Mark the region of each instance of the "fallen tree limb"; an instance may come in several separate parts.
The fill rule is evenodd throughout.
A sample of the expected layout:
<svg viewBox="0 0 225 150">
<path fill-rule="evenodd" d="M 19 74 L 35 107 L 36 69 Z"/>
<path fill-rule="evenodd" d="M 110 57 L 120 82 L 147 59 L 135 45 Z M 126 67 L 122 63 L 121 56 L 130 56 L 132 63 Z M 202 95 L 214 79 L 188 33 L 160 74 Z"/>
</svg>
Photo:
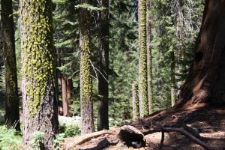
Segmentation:
<svg viewBox="0 0 225 150">
<path fill-rule="evenodd" d="M 142 139 L 142 135 L 146 135 L 157 132 L 162 132 L 162 136 L 160 144 L 160 148 L 162 148 L 164 140 L 164 132 L 178 132 L 182 134 L 190 139 L 197 144 L 201 146 L 207 150 L 214 150 L 208 144 L 203 141 L 198 137 L 192 133 L 186 130 L 182 127 L 162 127 L 155 129 L 151 129 L 143 131 L 142 132 L 134 127 L 130 126 L 125 126 L 121 128 L 122 133 L 121 131 L 120 134 L 120 139 L 125 142 L 126 145 L 131 146 L 135 146 L 131 143 L 137 142 L 140 143 L 145 141 L 146 140 Z M 145 145 L 145 143 L 143 144 L 141 144 L 141 146 Z"/>
<path fill-rule="evenodd" d="M 164 138 L 164 132 L 178 132 L 184 135 L 193 141 L 197 144 L 198 144 L 207 150 L 213 150 L 213 148 L 211 148 L 208 144 L 201 140 L 197 137 L 195 136 L 191 133 L 186 130 L 182 127 L 161 127 L 161 129 L 158 129 L 154 130 L 154 129 L 149 131 L 145 131 L 145 133 L 142 133 L 145 135 L 150 134 L 154 132 L 162 132 L 162 139 L 160 145 L 161 148 L 163 146 Z"/>
<path fill-rule="evenodd" d="M 102 130 L 104 131 L 95 132 L 90 134 L 84 135 L 81 136 L 72 142 L 68 145 L 65 145 L 65 148 L 63 149 L 68 150 L 71 148 L 75 147 L 76 145 L 80 145 L 94 138 L 96 138 L 103 135 L 110 134 L 115 134 L 115 132 L 107 130 Z"/>
<path fill-rule="evenodd" d="M 104 138 L 100 139 L 100 141 L 96 144 L 92 144 L 91 146 L 83 147 L 82 145 L 76 146 L 76 149 L 79 150 L 99 150 L 103 149 L 107 147 L 111 144 L 107 139 L 108 138 Z"/>
</svg>

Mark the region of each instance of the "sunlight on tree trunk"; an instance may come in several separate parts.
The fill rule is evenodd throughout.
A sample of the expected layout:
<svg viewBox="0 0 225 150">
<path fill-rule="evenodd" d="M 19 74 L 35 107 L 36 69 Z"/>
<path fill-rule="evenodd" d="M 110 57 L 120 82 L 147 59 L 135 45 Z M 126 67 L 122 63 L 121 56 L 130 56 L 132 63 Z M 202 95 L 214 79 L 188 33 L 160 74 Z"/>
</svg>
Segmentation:
<svg viewBox="0 0 225 150">
<path fill-rule="evenodd" d="M 21 33 L 21 40 L 22 62 L 22 88 L 23 110 L 23 149 L 53 149 L 53 141 L 58 129 L 58 122 L 57 96 L 56 65 L 56 60 L 55 51 L 53 47 L 52 28 L 52 21 L 51 4 L 52 4 L 50 0 L 41 0 L 37 1 L 29 0 L 21 0 L 20 5 L 21 27 L 20 25 Z M 33 143 L 37 137 L 38 134 L 42 140 L 35 143 Z"/>
<path fill-rule="evenodd" d="M 81 8 L 80 13 L 80 51 L 81 49 L 80 56 L 80 93 L 81 113 L 82 122 L 81 129 L 81 134 L 85 134 L 90 133 L 94 131 L 93 111 L 92 92 L 92 88 L 91 69 L 91 60 L 90 58 L 91 54 L 91 50 L 90 27 L 91 29 L 90 22 L 91 22 L 90 17 L 90 12 L 86 9 L 88 8 Z M 89 3 L 89 0 L 81 0 L 82 3 Z"/>
<path fill-rule="evenodd" d="M 139 0 L 138 12 L 139 26 L 139 87 L 139 91 L 140 109 L 140 115 L 141 117 L 145 116 L 149 114 L 148 99 L 148 89 L 147 70 L 147 43 L 146 34 L 146 14 L 147 16 L 146 7 L 146 0 Z"/>
</svg>

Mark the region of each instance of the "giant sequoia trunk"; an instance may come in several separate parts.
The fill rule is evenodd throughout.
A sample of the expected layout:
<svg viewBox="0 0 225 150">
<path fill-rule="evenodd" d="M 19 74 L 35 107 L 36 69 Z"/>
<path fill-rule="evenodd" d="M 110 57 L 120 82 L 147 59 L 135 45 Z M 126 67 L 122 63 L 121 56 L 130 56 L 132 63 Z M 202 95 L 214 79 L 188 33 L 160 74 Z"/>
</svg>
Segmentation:
<svg viewBox="0 0 225 150">
<path fill-rule="evenodd" d="M 225 21 L 225 1 L 221 0 L 214 1 L 212 0 L 207 0 L 205 6 L 204 14 L 202 24 L 201 30 L 198 38 L 196 47 L 195 56 L 188 78 L 183 86 L 180 94 L 180 98 L 181 104 L 187 101 L 191 105 L 199 103 L 206 103 L 212 105 L 216 105 L 221 106 L 225 104 L 225 60 L 224 62 L 225 56 L 225 27 L 224 29 Z"/>
<path fill-rule="evenodd" d="M 53 46 L 52 30 L 51 7 L 51 0 L 41 0 L 37 1 L 31 0 L 20 0 L 21 14 L 21 39 L 22 61 L 22 88 L 23 110 L 23 123 L 24 127 L 23 132 L 23 149 L 33 149 L 37 148 L 44 149 L 53 149 L 53 140 L 58 128 L 57 107 L 56 75 L 56 71 L 55 52 Z M 37 140 L 37 135 L 39 132 L 43 133 L 43 139 L 36 142 L 31 142 Z"/>
<path fill-rule="evenodd" d="M 10 127 L 15 126 L 17 130 L 18 128 L 19 130 L 19 99 L 18 95 L 17 76 L 16 58 L 15 51 L 15 45 L 14 28 L 13 15 L 12 0 L 2 0 L 1 3 L 1 13 L 3 33 L 3 45 L 5 72 L 5 98 L 6 96 L 5 105 L 5 112 L 6 112 L 5 116 L 6 124 Z"/>
</svg>

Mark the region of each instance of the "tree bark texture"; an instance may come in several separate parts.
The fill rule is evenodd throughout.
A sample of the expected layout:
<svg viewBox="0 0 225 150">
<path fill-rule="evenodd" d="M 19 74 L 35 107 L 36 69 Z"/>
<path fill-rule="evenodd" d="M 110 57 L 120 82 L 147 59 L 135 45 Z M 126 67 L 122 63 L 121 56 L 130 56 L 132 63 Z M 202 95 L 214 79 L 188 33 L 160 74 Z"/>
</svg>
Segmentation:
<svg viewBox="0 0 225 150">
<path fill-rule="evenodd" d="M 146 0 L 139 0 L 138 12 L 139 28 L 139 87 L 139 91 L 140 109 L 140 116 L 142 117 L 148 115 L 149 113 L 148 108 L 149 110 L 148 103 L 148 90 L 147 71 L 147 50 L 146 27 Z"/>
<path fill-rule="evenodd" d="M 146 4 L 147 6 L 147 19 L 146 23 L 147 33 L 147 71 L 148 87 L 148 100 L 149 114 L 153 113 L 153 96 L 152 79 L 152 43 L 151 45 L 152 37 L 152 23 L 151 8 L 152 8 L 151 4 L 151 0 L 147 0 Z"/>
<path fill-rule="evenodd" d="M 224 29 L 225 23 L 225 1 L 221 0 L 214 1 L 212 0 L 208 0 L 206 1 L 201 30 L 197 42 L 196 47 L 195 56 L 192 67 L 191 67 L 189 75 L 186 81 L 181 90 L 180 99 L 182 103 L 188 101 L 192 104 L 199 103 L 208 103 L 212 105 L 216 105 L 221 106 L 225 104 L 225 60 L 224 62 L 225 54 L 225 27 Z"/>
<path fill-rule="evenodd" d="M 22 61 L 22 88 L 23 110 L 23 149 L 34 149 L 34 145 L 38 143 L 35 148 L 46 149 L 53 149 L 53 140 L 57 132 L 58 126 L 57 90 L 56 71 L 56 60 L 55 51 L 53 47 L 52 28 L 51 0 L 41 0 L 37 1 L 31 0 L 20 0 L 21 32 L 21 39 Z M 43 140 L 32 144 L 32 142 L 36 137 L 35 135 L 40 132 L 43 133 Z"/>
<path fill-rule="evenodd" d="M 98 85 L 100 100 L 99 108 L 98 121 L 98 130 L 107 129 L 109 128 L 108 111 L 108 103 L 109 89 L 108 80 L 109 60 L 109 0 L 101 0 L 100 2 L 102 7 L 103 7 L 106 9 L 100 13 L 100 30 L 99 34 L 100 40 L 100 57 L 99 72 L 100 72 L 98 76 Z"/>
<path fill-rule="evenodd" d="M 94 131 L 93 116 L 93 111 L 92 92 L 92 88 L 91 69 L 91 61 L 90 57 L 91 53 L 91 48 L 90 29 L 90 23 L 91 19 L 90 17 L 90 13 L 87 9 L 83 8 L 81 8 L 80 13 L 80 52 L 80 94 L 81 114 L 82 121 L 81 130 L 81 134 L 85 134 L 90 133 Z M 91 2 L 88 0 L 81 0 L 81 3 L 85 3 L 89 4 Z"/>
<path fill-rule="evenodd" d="M 61 80 L 62 86 L 61 84 L 62 94 L 63 109 L 63 116 L 68 116 L 69 114 L 69 101 L 67 95 L 67 79 L 64 77 L 62 77 Z"/>
<path fill-rule="evenodd" d="M 15 49 L 15 45 L 14 28 L 13 13 L 12 0 L 1 0 L 1 9 L 2 29 L 3 50 L 3 51 L 5 70 L 5 117 L 6 123 L 8 127 L 15 127 L 18 131 L 20 127 L 19 120 L 19 99 L 18 95 L 17 74 L 16 60 Z"/>
<path fill-rule="evenodd" d="M 133 115 L 133 120 L 134 120 L 138 119 L 140 115 L 139 110 L 139 105 L 138 90 L 138 85 L 135 81 L 132 85 L 132 107 L 133 113 L 132 117 Z"/>
</svg>

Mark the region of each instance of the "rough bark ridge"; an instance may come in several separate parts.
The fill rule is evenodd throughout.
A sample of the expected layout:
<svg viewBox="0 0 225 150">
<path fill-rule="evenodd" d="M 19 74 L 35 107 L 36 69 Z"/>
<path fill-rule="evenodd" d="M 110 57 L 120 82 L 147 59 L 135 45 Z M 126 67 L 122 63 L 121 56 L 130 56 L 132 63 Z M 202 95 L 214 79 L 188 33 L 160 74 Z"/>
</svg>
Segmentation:
<svg viewBox="0 0 225 150">
<path fill-rule="evenodd" d="M 2 0 L 1 3 L 1 10 L 2 26 L 3 32 L 2 30 L 3 44 L 4 61 L 5 69 L 5 98 L 6 96 L 5 107 L 6 112 L 5 116 L 6 124 L 10 127 L 14 127 L 14 125 L 17 130 L 19 130 L 19 101 L 18 95 L 17 76 L 16 58 L 15 51 L 15 45 L 14 28 L 13 15 L 12 0 Z"/>
<path fill-rule="evenodd" d="M 204 16 L 200 33 L 197 42 L 194 61 L 192 67 L 191 67 L 189 76 L 181 90 L 180 97 L 180 101 L 186 102 L 191 101 L 188 103 L 196 103 L 203 102 L 212 104 L 216 105 L 220 105 L 225 104 L 225 79 L 224 81 L 225 73 L 225 64 L 224 60 L 225 56 L 225 31 L 224 27 L 225 23 L 225 2 L 221 0 L 218 1 L 208 0 L 205 5 L 206 5 L 204 13 Z"/>
<path fill-rule="evenodd" d="M 51 6 L 51 0 L 41 0 L 37 1 L 31 0 L 20 0 L 21 32 L 21 39 L 22 61 L 22 88 L 23 110 L 23 149 L 33 149 L 37 148 L 44 149 L 53 149 L 53 140 L 58 128 L 57 94 L 56 83 L 56 67 L 55 52 L 53 46 L 52 29 Z M 37 142 L 31 142 L 37 140 L 37 138 L 35 135 L 40 131 L 43 135 L 43 139 Z"/>
</svg>

